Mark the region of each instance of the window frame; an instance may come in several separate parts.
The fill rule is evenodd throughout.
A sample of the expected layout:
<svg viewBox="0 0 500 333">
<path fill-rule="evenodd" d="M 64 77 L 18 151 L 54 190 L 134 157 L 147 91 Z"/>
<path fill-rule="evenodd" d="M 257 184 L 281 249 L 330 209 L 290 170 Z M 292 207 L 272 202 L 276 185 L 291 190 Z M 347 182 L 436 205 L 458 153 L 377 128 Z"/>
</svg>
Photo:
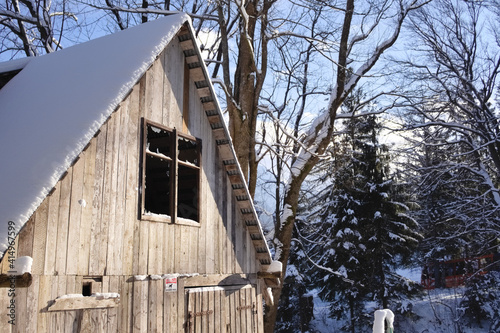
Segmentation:
<svg viewBox="0 0 500 333">
<path fill-rule="evenodd" d="M 141 138 L 139 174 L 139 192 L 138 219 L 149 221 L 183 225 L 195 226 L 199 227 L 202 221 L 201 204 L 202 180 L 201 182 L 202 159 L 202 140 L 189 134 L 179 132 L 176 128 L 172 128 L 156 122 L 147 120 L 144 116 L 141 120 Z M 146 191 L 145 187 L 146 181 L 146 160 L 147 156 L 152 156 L 156 158 L 163 158 L 152 152 L 147 152 L 148 136 L 148 126 L 152 126 L 171 133 L 171 144 L 173 156 L 166 156 L 171 162 L 172 174 L 170 184 L 170 214 L 168 215 L 151 212 L 147 214 L 145 208 L 146 196 Z M 197 207 L 198 217 L 197 221 L 189 218 L 178 217 L 178 205 L 179 165 L 194 169 L 198 171 L 198 192 Z M 180 138 L 196 142 L 198 153 L 198 165 L 196 166 L 190 163 L 179 160 L 179 150 L 178 143 Z"/>
</svg>

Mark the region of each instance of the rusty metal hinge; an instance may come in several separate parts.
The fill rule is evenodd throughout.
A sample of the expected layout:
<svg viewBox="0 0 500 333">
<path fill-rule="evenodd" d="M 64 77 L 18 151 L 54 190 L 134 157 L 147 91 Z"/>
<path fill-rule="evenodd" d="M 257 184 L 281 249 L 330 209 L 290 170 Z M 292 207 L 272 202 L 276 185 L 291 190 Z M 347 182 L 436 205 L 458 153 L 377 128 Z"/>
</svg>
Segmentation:
<svg viewBox="0 0 500 333">
<path fill-rule="evenodd" d="M 209 311 L 195 312 L 189 312 L 190 319 L 192 317 L 198 317 L 206 315 L 212 314 L 215 312 L 212 310 L 207 310 Z"/>
</svg>

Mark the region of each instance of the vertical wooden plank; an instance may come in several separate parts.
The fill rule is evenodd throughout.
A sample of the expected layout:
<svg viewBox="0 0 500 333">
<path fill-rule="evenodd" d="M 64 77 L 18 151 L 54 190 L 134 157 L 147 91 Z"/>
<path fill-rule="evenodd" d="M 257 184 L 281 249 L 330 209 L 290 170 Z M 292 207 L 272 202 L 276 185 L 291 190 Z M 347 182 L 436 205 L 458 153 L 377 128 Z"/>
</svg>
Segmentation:
<svg viewBox="0 0 500 333">
<path fill-rule="evenodd" d="M 17 251 L 16 256 L 19 257 L 24 256 L 28 256 L 33 257 L 33 245 L 34 229 L 34 225 L 36 222 L 36 214 L 29 219 L 22 229 L 18 235 L 17 240 L 18 245 L 17 246 Z"/>
<path fill-rule="evenodd" d="M 135 220 L 133 226 L 133 257 L 132 266 L 133 264 L 132 274 L 136 275 L 139 274 L 140 270 L 140 252 L 141 228 L 140 228 L 143 223 L 139 220 Z"/>
<path fill-rule="evenodd" d="M 234 229 L 233 236 L 233 242 L 235 249 L 234 272 L 237 273 L 242 273 L 243 271 L 242 263 L 244 260 L 245 253 L 242 245 L 245 239 L 243 238 L 244 232 L 241 227 L 241 215 L 240 215 L 233 195 L 232 198 L 232 205 L 233 225 Z"/>
<path fill-rule="evenodd" d="M 65 326 L 64 331 L 67 332 L 71 332 L 73 331 L 73 327 L 76 323 L 77 318 L 76 315 L 76 311 L 64 311 L 64 322 L 65 320 L 64 328 Z M 80 294 L 81 292 L 80 286 L 79 285 L 77 289 L 76 282 L 76 278 L 74 275 L 67 275 L 69 276 L 65 276 L 66 280 L 66 289 L 65 294 L 76 294 L 76 293 Z M 61 276 L 60 278 L 65 278 Z"/>
<path fill-rule="evenodd" d="M 133 309 L 133 332 L 143 332 L 147 331 L 148 321 L 148 313 L 147 309 L 148 303 L 148 285 L 147 281 L 134 281 L 133 294 L 134 292 Z"/>
<path fill-rule="evenodd" d="M 176 332 L 177 326 L 177 320 L 173 314 L 177 311 L 176 306 L 176 300 L 177 294 L 172 292 L 164 292 L 164 280 L 160 280 L 162 281 L 162 287 L 161 291 L 164 303 L 163 310 L 164 332 L 168 333 L 172 333 Z"/>
<path fill-rule="evenodd" d="M 159 245 L 158 243 L 159 223 L 151 223 L 147 222 L 142 225 L 148 225 L 149 229 L 148 242 L 148 262 L 147 273 L 151 275 L 152 274 L 159 274 L 159 269 L 158 267 L 160 263 L 161 257 L 158 256 L 159 248 L 158 250 Z"/>
<path fill-rule="evenodd" d="M 107 253 L 101 272 L 106 268 L 106 274 L 114 275 L 119 273 L 117 270 L 117 249 L 121 247 L 120 241 L 122 236 L 116 233 L 116 222 L 115 215 L 116 211 L 115 207 L 117 198 L 118 168 L 118 161 L 120 133 L 120 108 L 111 115 L 108 127 L 108 139 L 106 147 L 105 177 L 103 199 L 103 213 L 101 223 L 101 230 L 103 233 L 103 239 L 101 239 L 101 253 Z M 107 236 L 104 231 L 107 230 Z"/>
<path fill-rule="evenodd" d="M 165 325 L 163 315 L 164 302 L 163 293 L 164 293 L 163 286 L 163 279 L 156 279 L 158 280 L 154 280 L 155 286 L 156 297 L 157 301 L 156 308 L 156 325 L 158 329 L 159 332 L 164 332 L 165 330 Z"/>
<path fill-rule="evenodd" d="M 48 281 L 50 288 L 50 300 L 51 302 L 55 300 L 58 296 L 58 276 L 54 275 L 55 276 L 48 276 Z M 61 314 L 58 312 L 54 312 L 56 313 L 48 313 L 48 320 L 49 332 L 56 332 L 57 322 Z"/>
<path fill-rule="evenodd" d="M 63 275 L 59 276 L 53 276 L 53 280 L 54 286 L 52 290 L 52 299 L 54 300 L 58 297 L 66 294 L 66 276 Z M 53 322 L 54 326 L 51 332 L 65 332 L 65 312 L 55 312 Z"/>
<path fill-rule="evenodd" d="M 126 184 L 127 176 L 126 172 L 127 168 L 127 150 L 128 146 L 127 142 L 128 130 L 128 98 L 122 102 L 121 106 L 117 112 L 119 115 L 119 121 L 117 131 L 118 141 L 116 145 L 117 154 L 114 156 L 116 159 L 115 168 L 113 176 L 114 187 L 116 187 L 112 204 L 114 212 L 113 224 L 114 224 L 115 243 L 112 247 L 113 249 L 112 253 L 113 269 L 108 273 L 111 275 L 120 275 L 124 271 L 122 266 L 123 260 L 124 226 L 125 213 L 126 189 Z"/>
<path fill-rule="evenodd" d="M 158 261 L 156 265 L 156 272 L 153 274 L 161 275 L 165 273 L 163 269 L 164 263 L 167 259 L 165 257 L 165 251 L 164 246 L 169 244 L 164 244 L 164 237 L 165 231 L 164 231 L 166 223 L 157 223 L 157 232 L 155 236 L 155 243 L 157 261 Z"/>
<path fill-rule="evenodd" d="M 91 328 L 92 326 L 92 332 L 106 333 L 107 325 L 107 319 L 108 309 L 92 309 L 90 316 L 92 323 Z M 100 292 L 104 293 L 108 292 L 109 284 L 109 276 L 102 276 L 102 283 L 92 283 L 92 293 Z"/>
<path fill-rule="evenodd" d="M 207 306 L 209 313 L 208 311 L 207 318 L 207 332 L 211 333 L 214 332 L 215 314 L 215 309 L 214 302 L 215 302 L 214 298 L 216 291 L 210 291 L 207 296 Z"/>
<path fill-rule="evenodd" d="M 162 73 L 164 78 L 163 81 L 163 90 L 162 119 L 161 123 L 167 126 L 169 125 L 169 123 L 171 108 L 172 90 L 169 79 L 166 75 L 168 68 L 167 68 L 169 60 L 168 53 L 170 49 L 169 45 L 162 53 L 160 57 L 161 61 Z"/>
<path fill-rule="evenodd" d="M 211 321 L 211 325 L 209 326 L 210 332 L 220 332 L 221 330 L 221 319 L 220 298 L 220 290 L 215 290 L 210 297 L 211 307 L 212 311 L 213 309 L 213 314 L 212 314 L 210 319 Z"/>
<path fill-rule="evenodd" d="M 82 205 L 81 221 L 80 226 L 79 248 L 78 255 L 78 275 L 89 275 L 90 246 L 91 242 L 93 204 L 94 182 L 96 162 L 97 140 L 95 136 L 91 141 L 86 151 L 83 182 Z"/>
<path fill-rule="evenodd" d="M 134 242 L 134 227 L 136 223 L 138 214 L 138 194 L 139 156 L 139 144 L 141 144 L 140 136 L 139 103 L 139 96 L 140 86 L 136 85 L 129 96 L 128 110 L 129 120 L 127 127 L 128 133 L 127 138 L 126 187 L 125 210 L 123 240 L 123 259 L 122 270 L 124 275 L 129 275 L 133 274 Z"/>
<path fill-rule="evenodd" d="M 47 236 L 48 210 L 49 212 L 49 200 L 50 200 L 47 196 L 42 203 L 38 208 L 35 213 L 35 217 L 36 223 L 34 227 L 33 252 L 33 256 L 32 275 L 39 275 L 43 274 L 45 263 L 45 252 Z"/>
<path fill-rule="evenodd" d="M 237 307 L 237 314 L 240 319 L 240 325 L 241 332 L 248 332 L 247 329 L 247 324 L 246 295 L 246 289 L 244 288 L 239 290 L 238 289 L 239 299 L 239 304 Z"/>
<path fill-rule="evenodd" d="M 27 306 L 28 288 L 16 288 L 15 293 L 15 302 L 16 310 L 15 308 L 16 323 L 16 327 L 14 330 L 21 333 L 24 332 L 28 332 L 26 324 L 29 319 L 27 310 Z"/>
<path fill-rule="evenodd" d="M 184 287 L 185 279 L 178 279 L 177 282 L 178 282 L 177 301 L 177 309 L 176 313 L 177 317 L 177 327 L 175 332 L 183 332 L 184 330 L 184 325 L 186 321 L 186 316 L 187 312 L 185 306 L 185 295 L 185 291 Z"/>
<path fill-rule="evenodd" d="M 201 308 L 205 315 L 201 316 L 202 320 L 202 332 L 207 333 L 208 333 L 210 315 L 209 310 L 211 310 L 209 303 L 209 294 L 213 292 L 203 291 L 200 296 L 201 296 Z"/>
<path fill-rule="evenodd" d="M 164 74 L 162 65 L 160 59 L 156 59 L 146 73 L 146 89 L 145 93 L 146 105 L 146 118 L 159 123 L 163 120 L 163 114 L 162 110 L 163 104 L 163 86 Z"/>
<path fill-rule="evenodd" d="M 251 270 L 252 268 L 253 257 L 255 252 L 253 244 L 249 233 L 245 226 L 243 216 L 240 220 L 240 225 L 243 233 L 244 239 L 244 247 L 243 249 L 245 254 L 246 254 L 244 262 L 244 266 L 243 271 L 246 272 L 254 272 Z"/>
<path fill-rule="evenodd" d="M 194 87 L 194 83 L 191 79 L 190 81 L 189 68 L 184 58 L 182 62 L 183 72 L 183 97 L 182 120 L 182 129 L 184 133 L 191 133 L 189 129 L 190 121 L 189 122 L 190 100 L 190 86 Z"/>
<path fill-rule="evenodd" d="M 112 210 L 112 202 L 114 186 L 112 179 L 115 172 L 113 163 L 116 152 L 115 147 L 115 138 L 117 117 L 115 112 L 108 119 L 107 136 L 105 147 L 105 154 L 103 180 L 102 205 L 100 223 L 100 231 L 98 235 L 99 260 L 97 275 L 103 275 L 105 269 L 110 272 L 114 270 L 112 257 L 113 255 L 113 245 L 115 240 L 114 229 L 114 223 L 113 219 L 114 215 L 114 210 Z"/>
<path fill-rule="evenodd" d="M 236 312 L 237 303 L 236 292 L 230 290 L 228 298 L 229 302 L 228 310 L 229 314 L 229 321 L 231 329 L 231 332 L 239 332 L 240 322 Z"/>
<path fill-rule="evenodd" d="M 188 291 L 185 293 L 186 303 L 186 320 L 185 324 L 186 330 L 187 333 L 191 333 L 195 332 L 194 321 L 195 319 L 194 314 L 196 310 L 195 309 L 195 304 L 194 295 L 192 292 Z"/>
<path fill-rule="evenodd" d="M 167 273 L 174 273 L 176 265 L 175 257 L 177 256 L 176 248 L 176 244 L 181 240 L 176 238 L 176 229 L 179 229 L 175 226 L 166 224 L 164 228 L 165 232 L 165 239 L 169 240 L 165 244 L 165 259 L 166 266 L 164 272 Z"/>
<path fill-rule="evenodd" d="M 225 291 L 221 291 L 220 297 L 221 315 L 221 329 L 225 331 L 230 332 L 231 327 L 230 326 L 230 319 L 229 302 L 229 298 Z"/>
<path fill-rule="evenodd" d="M 171 87 L 170 109 L 169 127 L 180 129 L 182 128 L 183 93 L 183 81 L 184 73 L 183 66 L 178 65 L 183 63 L 183 55 L 178 41 L 175 37 L 167 47 L 168 57 L 166 78 L 168 82 L 167 86 Z"/>
<path fill-rule="evenodd" d="M 126 282 L 127 276 L 117 276 L 118 284 L 118 291 L 120 295 L 120 305 L 118 309 L 117 317 L 118 315 L 117 326 L 117 332 L 129 332 L 129 308 L 130 306 L 129 299 L 131 295 L 129 287 L 133 283 Z"/>
<path fill-rule="evenodd" d="M 47 227 L 46 242 L 45 256 L 44 265 L 44 274 L 50 275 L 55 273 L 56 250 L 57 238 L 58 217 L 59 213 L 60 187 L 61 182 L 58 182 L 55 186 L 53 193 L 48 197 L 49 202 Z"/>
<path fill-rule="evenodd" d="M 138 270 L 137 274 L 141 275 L 148 274 L 148 270 L 149 240 L 149 229 L 151 224 L 148 222 L 140 222 L 139 225 L 140 226 L 139 233 L 140 238 L 139 241 L 139 263 Z"/>
<path fill-rule="evenodd" d="M 246 288 L 246 292 L 245 290 L 246 296 L 245 302 L 246 310 L 246 328 L 247 326 L 246 332 L 255 332 L 253 329 L 254 325 L 253 324 L 253 305 L 252 298 L 253 288 Z"/>
<path fill-rule="evenodd" d="M 74 293 L 77 294 L 82 294 L 83 292 L 82 288 L 83 286 L 83 276 L 75 276 L 74 289 Z"/>
<path fill-rule="evenodd" d="M 161 228 L 163 234 L 159 235 L 162 246 L 161 260 L 160 267 L 161 274 L 169 273 L 174 271 L 169 271 L 169 264 L 171 261 L 169 250 L 170 245 L 169 232 L 170 228 L 169 224 L 163 224 L 162 229 Z"/>
<path fill-rule="evenodd" d="M 254 302 L 255 306 L 254 317 L 255 332 L 262 332 L 263 328 L 263 306 L 262 301 L 261 284 L 261 280 L 258 280 L 258 281 L 253 294 Z"/>
<path fill-rule="evenodd" d="M 203 253 L 202 259 L 205 266 L 200 267 L 200 269 L 208 274 L 212 274 L 216 273 L 216 262 L 218 254 L 216 253 L 215 249 L 220 241 L 218 237 L 218 221 L 219 223 L 217 204 L 213 195 L 219 194 L 221 183 L 214 181 L 218 173 L 214 169 L 215 164 L 206 162 L 206 166 L 203 164 L 208 170 L 201 173 L 202 182 L 201 185 L 201 189 L 204 194 L 200 196 L 201 217 L 200 244 L 204 244 L 205 249 L 199 253 Z M 205 155 L 212 156 L 212 158 L 216 157 L 212 150 L 213 142 L 203 142 L 205 150 L 201 152 Z M 214 188 L 208 184 L 217 184 L 214 190 L 210 190 Z"/>
<path fill-rule="evenodd" d="M 80 311 L 82 312 L 78 314 L 80 318 L 79 317 L 80 322 L 79 323 L 80 332 L 78 333 L 94 333 L 92 325 L 91 310 L 85 309 Z"/>
<path fill-rule="evenodd" d="M 119 322 L 118 312 L 121 306 L 122 298 L 120 293 L 120 307 L 110 308 L 107 311 L 107 333 L 120 332 L 118 329 L 118 320 Z M 120 276 L 109 276 L 109 283 L 108 292 L 115 293 L 119 293 L 119 282 Z"/>
<path fill-rule="evenodd" d="M 189 259 L 189 265 L 188 272 L 205 272 L 198 269 L 198 264 L 200 261 L 200 252 L 204 252 L 199 250 L 200 245 L 199 240 L 199 236 L 200 228 L 189 228 L 189 239 L 188 244 L 189 248 L 185 250 L 188 255 Z"/>
<path fill-rule="evenodd" d="M 50 276 L 43 275 L 39 277 L 39 290 L 37 312 L 38 316 L 37 325 L 37 332 L 49 332 L 49 315 L 46 311 L 48 303 L 51 299 L 51 286 L 50 282 L 51 278 Z"/>
<path fill-rule="evenodd" d="M 89 268 L 89 275 L 98 275 L 102 274 L 100 267 L 100 259 L 107 254 L 103 252 L 102 254 L 100 245 L 101 235 L 103 231 L 101 231 L 101 218 L 103 206 L 102 199 L 103 195 L 106 149 L 106 139 L 107 137 L 108 121 L 101 127 L 101 131 L 97 136 L 96 144 L 95 167 L 94 189 L 92 203 L 92 213 L 90 247 Z M 90 316 L 90 312 L 88 315 L 84 313 L 83 317 Z"/>
<path fill-rule="evenodd" d="M 213 261 L 213 252 L 209 249 L 213 248 L 213 243 L 217 240 L 214 239 L 213 226 L 214 228 L 213 220 L 207 218 L 213 210 L 213 205 L 207 205 L 207 198 L 209 195 L 206 191 L 204 194 L 205 188 L 209 188 L 204 172 L 200 171 L 200 184 L 199 188 L 200 192 L 198 197 L 200 210 L 200 214 L 199 219 L 200 227 L 197 232 L 198 233 L 196 242 L 198 246 L 197 266 L 195 272 L 204 273 L 212 272 L 212 269 L 208 270 L 207 267 L 214 267 L 206 261 Z M 202 158 L 202 164 L 203 162 L 203 156 Z"/>
<path fill-rule="evenodd" d="M 195 238 L 196 228 L 191 228 L 180 225 L 178 226 L 176 231 L 180 231 L 178 241 L 175 245 L 179 245 L 178 251 L 176 247 L 176 254 L 177 265 L 176 272 L 183 273 L 191 273 L 196 271 L 192 268 L 195 266 L 197 259 L 197 247 L 195 243 Z"/>
<path fill-rule="evenodd" d="M 79 254 L 78 254 L 80 242 L 80 231 L 82 207 L 83 183 L 84 171 L 86 152 L 82 152 L 79 159 L 73 166 L 71 182 L 72 182 L 70 203 L 69 218 L 67 251 L 66 264 L 66 274 L 76 275 L 77 271 L 78 260 Z"/>
<path fill-rule="evenodd" d="M 201 333 L 203 332 L 202 327 L 203 329 L 203 316 L 199 315 L 203 310 L 202 305 L 202 292 L 195 292 L 194 295 L 195 302 L 194 313 L 195 311 L 194 320 L 194 325 L 195 329 L 194 332 L 197 333 Z"/>
<path fill-rule="evenodd" d="M 148 312 L 148 332 L 156 332 L 162 329 L 157 326 L 158 323 L 157 320 L 157 307 L 158 305 L 156 287 L 156 280 L 148 280 L 148 304 L 147 308 Z"/>
<path fill-rule="evenodd" d="M 58 274 L 65 274 L 66 270 L 67 247 L 68 235 L 68 228 L 70 204 L 71 185 L 72 173 L 73 168 L 70 167 L 67 174 L 64 178 L 61 183 L 61 194 L 59 204 L 59 209 L 57 233 L 56 256 L 55 269 Z"/>
<path fill-rule="evenodd" d="M 233 212 L 231 199 L 232 197 L 232 193 L 231 184 L 227 181 L 227 177 L 223 177 L 226 184 L 226 189 L 225 193 L 226 197 L 226 273 L 229 274 L 235 273 L 234 265 L 233 264 L 235 260 L 234 253 L 234 247 L 235 245 L 233 235 L 234 237 L 233 216 L 232 212 Z"/>
</svg>

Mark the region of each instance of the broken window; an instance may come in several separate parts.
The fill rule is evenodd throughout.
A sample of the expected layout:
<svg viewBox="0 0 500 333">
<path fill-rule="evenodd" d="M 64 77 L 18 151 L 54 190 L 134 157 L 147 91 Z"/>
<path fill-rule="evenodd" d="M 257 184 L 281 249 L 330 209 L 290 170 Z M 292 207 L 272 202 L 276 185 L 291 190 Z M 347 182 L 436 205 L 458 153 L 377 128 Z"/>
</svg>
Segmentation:
<svg viewBox="0 0 500 333">
<path fill-rule="evenodd" d="M 144 131 L 145 135 L 142 174 L 143 204 L 142 208 L 143 216 L 160 215 L 170 217 L 170 222 L 175 223 L 177 219 L 186 219 L 199 222 L 200 163 L 201 159 L 201 141 L 193 137 L 179 133 L 174 129 L 168 129 L 160 125 L 145 121 Z"/>
</svg>

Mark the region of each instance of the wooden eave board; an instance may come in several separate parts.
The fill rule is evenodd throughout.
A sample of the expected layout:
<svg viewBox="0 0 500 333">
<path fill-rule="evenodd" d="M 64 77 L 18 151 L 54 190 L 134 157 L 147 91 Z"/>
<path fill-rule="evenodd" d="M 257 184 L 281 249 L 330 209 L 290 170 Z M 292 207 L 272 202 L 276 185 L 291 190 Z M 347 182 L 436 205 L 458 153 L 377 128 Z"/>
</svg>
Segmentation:
<svg viewBox="0 0 500 333">
<path fill-rule="evenodd" d="M 229 143 L 218 145 L 220 158 L 224 161 L 236 161 L 235 163 L 225 164 L 226 171 L 230 171 L 228 177 L 233 188 L 233 193 L 235 197 L 248 198 L 243 200 L 236 200 L 237 207 L 242 213 L 244 220 L 251 220 L 258 221 L 257 215 L 241 170 L 237 163 L 237 158 L 227 129 L 224 124 L 222 127 L 213 127 L 223 123 L 223 118 L 212 85 L 208 83 L 208 86 L 197 89 L 205 111 L 207 111 L 207 118 L 212 127 L 212 131 L 216 141 L 226 141 Z M 182 49 L 187 55 L 185 60 L 189 63 L 197 63 L 192 54 L 196 53 L 200 67 L 195 67 L 190 69 L 190 75 L 195 82 L 210 81 L 210 77 L 205 67 L 199 50 L 194 44 L 192 28 L 187 33 L 183 28 L 178 35 Z M 255 225 L 249 226 L 245 224 L 252 238 L 252 242 L 258 258 L 263 270 L 267 270 L 272 260 L 264 235 L 259 222 Z M 207 98 L 212 100 L 203 102 L 203 100 Z M 261 251 L 265 248 L 265 252 Z"/>
</svg>

